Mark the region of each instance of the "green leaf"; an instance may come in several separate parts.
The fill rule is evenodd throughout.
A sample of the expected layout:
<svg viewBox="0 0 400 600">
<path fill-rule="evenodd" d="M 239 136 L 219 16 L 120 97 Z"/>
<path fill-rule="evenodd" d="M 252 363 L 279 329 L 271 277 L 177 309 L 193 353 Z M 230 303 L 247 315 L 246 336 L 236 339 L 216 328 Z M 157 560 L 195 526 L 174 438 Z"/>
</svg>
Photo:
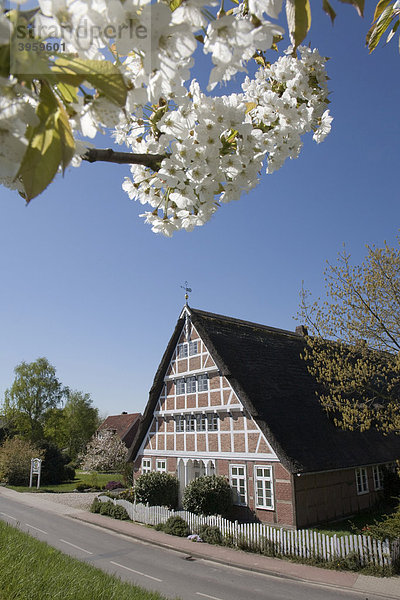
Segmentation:
<svg viewBox="0 0 400 600">
<path fill-rule="evenodd" d="M 170 8 L 172 12 L 175 10 L 182 4 L 183 0 L 170 0 Z"/>
<path fill-rule="evenodd" d="M 349 4 L 353 6 L 357 11 L 359 15 L 359 16 L 363 16 L 364 12 L 364 8 L 365 0 L 339 0 L 343 3 Z"/>
<path fill-rule="evenodd" d="M 72 57 L 70 58 L 58 58 L 55 62 L 51 72 L 61 81 L 73 85 L 80 85 L 83 81 L 87 81 L 91 86 L 101 92 L 111 101 L 120 106 L 124 106 L 126 101 L 127 89 L 124 79 L 118 68 L 109 61 L 95 60 L 89 60 Z"/>
<path fill-rule="evenodd" d="M 333 24 L 336 17 L 336 13 L 328 0 L 323 0 L 322 5 L 323 10 L 326 12 L 331 19 L 332 24 Z"/>
<path fill-rule="evenodd" d="M 61 96 L 64 103 L 70 103 L 77 102 L 78 98 L 77 93 L 78 95 L 78 87 L 67 83 L 57 83 L 57 90 Z"/>
<path fill-rule="evenodd" d="M 27 132 L 29 143 L 20 166 L 17 176 L 22 180 L 25 192 L 25 197 L 28 202 L 42 192 L 49 185 L 56 175 L 60 164 L 64 170 L 73 156 L 75 145 L 67 114 L 49 86 L 43 82 L 40 94 L 40 102 L 36 112 L 40 123 L 35 127 L 30 127 Z"/>
<path fill-rule="evenodd" d="M 383 34 L 388 28 L 393 19 L 393 5 L 388 5 L 383 11 L 376 24 L 372 26 L 367 35 L 366 42 L 368 46 L 370 54 L 376 48 Z"/>
<path fill-rule="evenodd" d="M 287 19 L 291 41 L 295 50 L 305 38 L 311 26 L 311 10 L 309 0 L 287 0 L 286 9 Z"/>
<path fill-rule="evenodd" d="M 392 0 L 380 0 L 377 4 L 375 8 L 375 10 L 373 18 L 373 22 L 377 21 L 378 17 L 379 18 L 383 11 L 391 1 Z"/>
</svg>

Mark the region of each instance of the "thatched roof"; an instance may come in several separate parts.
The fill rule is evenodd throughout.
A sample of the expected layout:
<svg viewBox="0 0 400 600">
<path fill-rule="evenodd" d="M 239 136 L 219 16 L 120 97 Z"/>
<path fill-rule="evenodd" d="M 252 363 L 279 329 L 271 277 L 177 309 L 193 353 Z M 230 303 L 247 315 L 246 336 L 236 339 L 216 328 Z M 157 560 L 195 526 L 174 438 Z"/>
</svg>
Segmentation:
<svg viewBox="0 0 400 600">
<path fill-rule="evenodd" d="M 304 337 L 300 334 L 194 309 L 188 307 L 193 324 L 209 350 L 221 373 L 227 378 L 246 409 L 256 422 L 281 461 L 291 473 L 322 471 L 389 462 L 400 458 L 400 436 L 384 436 L 376 431 L 358 432 L 344 431 L 336 427 L 319 404 L 315 393 L 317 386 L 300 356 L 305 344 Z M 130 452 L 131 459 L 135 457 L 149 426 L 163 384 L 163 380 L 184 323 L 182 317 L 178 322 L 156 375 L 141 425 Z"/>
</svg>

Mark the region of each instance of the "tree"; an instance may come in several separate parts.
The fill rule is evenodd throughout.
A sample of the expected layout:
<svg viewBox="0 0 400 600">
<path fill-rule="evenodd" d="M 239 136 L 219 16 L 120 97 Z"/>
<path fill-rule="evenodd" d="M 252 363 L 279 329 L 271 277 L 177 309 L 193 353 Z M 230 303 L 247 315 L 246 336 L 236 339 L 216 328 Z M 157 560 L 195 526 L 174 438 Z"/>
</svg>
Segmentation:
<svg viewBox="0 0 400 600">
<path fill-rule="evenodd" d="M 400 434 L 400 237 L 399 248 L 392 248 L 385 243 L 383 247 L 367 246 L 366 258 L 360 265 L 352 266 L 350 256 L 345 250 L 339 254 L 336 265 L 328 264 L 325 272 L 326 300 L 311 302 L 310 295 L 306 290 L 302 290 L 300 317 L 309 327 L 310 333 L 304 355 L 308 369 L 322 387 L 318 395 L 323 407 L 332 414 L 337 425 L 343 428 L 364 430 L 374 427 L 383 431 Z"/>
<path fill-rule="evenodd" d="M 102 430 L 100 435 L 95 435 L 87 446 L 86 451 L 81 460 L 81 465 L 82 469 L 90 471 L 117 471 L 124 468 L 126 462 L 128 450 L 117 434 L 109 430 Z"/>
<path fill-rule="evenodd" d="M 78 391 L 67 390 L 67 399 L 63 408 L 54 408 L 49 410 L 47 416 L 44 431 L 45 437 L 66 451 L 69 456 L 74 459 L 85 450 L 87 444 L 94 434 L 100 424 L 98 409 L 93 407 L 91 398 L 89 394 Z"/>
<path fill-rule="evenodd" d="M 278 18 L 283 0 L 253 0 L 217 7 L 215 0 L 173 0 L 153 3 L 149 0 L 137 4 L 120 0 L 110 3 L 105 2 L 66 0 L 61 11 L 60 4 L 51 0 L 29 10 L 10 10 L 0 17 L 0 111 L 1 140 L 0 163 L 0 182 L 22 194 L 28 202 L 46 188 L 60 170 L 64 171 L 68 165 L 101 160 L 132 165 L 133 181 L 127 178 L 123 186 L 128 195 L 151 207 L 143 214 L 155 231 L 170 235 L 179 228 L 189 230 L 208 221 L 220 204 L 236 199 L 257 184 L 258 174 L 267 160 L 269 173 L 281 167 L 287 158 L 296 158 L 301 150 L 301 135 L 312 131 L 317 142 L 322 141 L 330 129 L 324 58 L 306 48 L 270 63 L 265 54 L 284 35 L 284 29 L 265 17 Z M 210 92 L 221 82 L 226 82 L 252 62 L 258 72 L 243 82 L 243 92 L 224 96 L 204 94 L 190 72 L 198 45 L 211 57 Z M 93 148 L 87 140 L 104 131 L 111 131 L 117 144 L 126 144 L 129 153 Z"/>
<path fill-rule="evenodd" d="M 5 391 L 5 398 L 1 410 L 8 428 L 12 431 L 34 442 L 40 440 L 44 437 L 44 428 L 49 412 L 58 407 L 66 393 L 56 376 L 56 371 L 46 358 L 42 357 L 31 363 L 22 362 L 14 369 L 15 379 L 11 387 Z"/>
</svg>

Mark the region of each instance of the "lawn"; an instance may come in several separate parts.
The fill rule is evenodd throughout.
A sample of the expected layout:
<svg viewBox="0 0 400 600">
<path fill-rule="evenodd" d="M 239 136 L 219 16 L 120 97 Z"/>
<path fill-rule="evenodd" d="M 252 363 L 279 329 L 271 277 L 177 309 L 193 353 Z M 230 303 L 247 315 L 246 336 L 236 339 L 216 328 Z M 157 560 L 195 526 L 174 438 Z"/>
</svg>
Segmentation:
<svg viewBox="0 0 400 600">
<path fill-rule="evenodd" d="M 309 528 L 315 531 L 329 535 L 335 535 L 340 536 L 352 534 L 364 534 L 363 528 L 384 520 L 384 515 L 393 513 L 395 505 L 382 503 L 367 511 L 364 511 L 344 520 L 323 524 L 318 527 Z"/>
<path fill-rule="evenodd" d="M 75 479 L 72 481 L 56 485 L 51 485 L 41 486 L 39 490 L 35 487 L 30 488 L 27 486 L 6 486 L 18 492 L 55 492 L 57 493 L 70 492 L 74 491 L 79 484 L 84 484 L 88 487 L 101 487 L 110 481 L 123 481 L 123 474 L 107 473 L 99 473 L 95 472 L 89 473 L 77 470 L 76 473 Z"/>
<path fill-rule="evenodd" d="M 3 550 L 0 554 L 0 600 L 53 600 L 57 598 L 65 600 L 167 600 L 157 592 L 149 592 L 137 586 L 123 582 L 116 577 L 106 574 L 101 570 L 72 558 L 44 543 L 0 521 L 0 545 Z"/>
</svg>

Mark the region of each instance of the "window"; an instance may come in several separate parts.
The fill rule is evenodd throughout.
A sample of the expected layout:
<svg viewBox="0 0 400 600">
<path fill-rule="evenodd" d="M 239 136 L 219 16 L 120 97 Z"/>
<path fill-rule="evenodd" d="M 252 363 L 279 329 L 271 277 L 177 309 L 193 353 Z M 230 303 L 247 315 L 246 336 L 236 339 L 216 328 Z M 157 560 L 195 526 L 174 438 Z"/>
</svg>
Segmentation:
<svg viewBox="0 0 400 600">
<path fill-rule="evenodd" d="M 179 415 L 175 417 L 176 427 L 176 432 L 184 432 L 185 428 L 185 421 L 183 416 L 181 415 Z"/>
<path fill-rule="evenodd" d="M 178 379 L 176 382 L 176 393 L 177 395 L 181 395 L 185 393 L 185 380 L 183 379 Z"/>
<path fill-rule="evenodd" d="M 142 464 L 141 468 L 142 474 L 151 472 L 151 458 L 143 458 L 142 460 Z"/>
<path fill-rule="evenodd" d="M 367 469 L 365 468 L 359 468 L 355 470 L 356 480 L 357 493 L 358 495 L 363 494 L 368 492 L 368 486 Z"/>
<path fill-rule="evenodd" d="M 206 431 L 207 427 L 207 419 L 205 413 L 196 415 L 197 425 L 197 431 Z"/>
<path fill-rule="evenodd" d="M 208 378 L 207 374 L 203 374 L 198 376 L 198 391 L 207 391 L 208 389 Z"/>
<path fill-rule="evenodd" d="M 183 343 L 178 345 L 178 358 L 184 358 L 188 357 L 188 345 L 187 343 Z"/>
<path fill-rule="evenodd" d="M 209 431 L 217 431 L 218 429 L 218 414 L 216 413 L 209 413 L 211 414 L 207 414 L 208 428 Z"/>
<path fill-rule="evenodd" d="M 246 505 L 247 503 L 245 465 L 230 465 L 230 484 L 233 490 L 233 498 L 234 504 L 241 505 Z"/>
<path fill-rule="evenodd" d="M 273 487 L 272 476 L 272 467 L 262 466 L 255 466 L 255 490 L 256 508 L 274 509 Z"/>
<path fill-rule="evenodd" d="M 164 459 L 157 459 L 156 462 L 156 471 L 161 472 L 165 472 L 167 471 L 166 466 L 166 460 Z"/>
<path fill-rule="evenodd" d="M 189 342 L 189 354 L 190 356 L 198 354 L 198 341 L 193 341 Z"/>
<path fill-rule="evenodd" d="M 186 431 L 195 431 L 196 429 L 196 416 L 194 415 L 186 415 Z"/>
<path fill-rule="evenodd" d="M 186 378 L 186 390 L 188 394 L 191 393 L 195 393 L 196 391 L 196 377 L 192 376 Z"/>
<path fill-rule="evenodd" d="M 374 488 L 375 490 L 379 490 L 383 489 L 384 473 L 383 469 L 381 465 L 376 465 L 372 467 L 373 472 Z"/>
</svg>

